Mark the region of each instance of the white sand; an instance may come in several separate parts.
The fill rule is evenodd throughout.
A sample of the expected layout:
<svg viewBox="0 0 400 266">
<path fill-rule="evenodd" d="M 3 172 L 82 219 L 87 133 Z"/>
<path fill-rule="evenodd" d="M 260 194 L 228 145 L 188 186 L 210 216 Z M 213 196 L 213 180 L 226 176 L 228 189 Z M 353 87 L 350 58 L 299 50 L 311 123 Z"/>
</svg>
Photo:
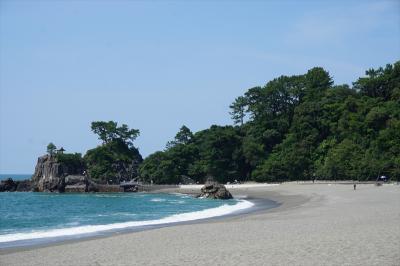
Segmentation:
<svg viewBox="0 0 400 266">
<path fill-rule="evenodd" d="M 311 185 L 285 184 L 278 186 L 269 187 L 235 188 L 230 191 L 235 195 L 248 195 L 258 197 L 268 197 L 283 203 L 281 207 L 268 211 L 196 224 L 188 224 L 114 236 L 26 250 L 2 251 L 0 257 L 0 265 L 400 265 L 400 185 L 385 185 L 381 187 L 370 185 L 358 185 L 355 192 L 351 185 L 319 184 Z"/>
<path fill-rule="evenodd" d="M 273 186 L 277 186 L 280 184 L 276 184 L 258 183 L 247 183 L 243 184 L 226 184 L 225 187 L 229 189 L 237 189 L 250 188 L 269 187 Z M 193 185 L 179 185 L 180 189 L 196 189 L 200 190 L 204 185 L 195 184 Z"/>
</svg>

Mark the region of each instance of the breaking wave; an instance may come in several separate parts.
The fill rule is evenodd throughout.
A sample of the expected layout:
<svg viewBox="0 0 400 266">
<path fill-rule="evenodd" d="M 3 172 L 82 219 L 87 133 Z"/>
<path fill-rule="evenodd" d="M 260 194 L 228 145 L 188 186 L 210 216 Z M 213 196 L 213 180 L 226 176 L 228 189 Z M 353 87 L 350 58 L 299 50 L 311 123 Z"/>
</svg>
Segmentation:
<svg viewBox="0 0 400 266">
<path fill-rule="evenodd" d="M 231 214 L 235 212 L 244 210 L 253 207 L 255 203 L 245 200 L 239 200 L 236 204 L 232 205 L 225 204 L 221 206 L 198 211 L 176 214 L 155 220 L 139 221 L 134 221 L 97 225 L 89 225 L 65 228 L 46 230 L 41 230 L 22 233 L 17 233 L 0 235 L 0 243 L 5 243 L 17 241 L 25 241 L 30 240 L 72 236 L 83 235 L 89 235 L 103 232 L 134 228 L 150 226 L 166 225 L 175 223 L 191 221 L 221 216 Z"/>
</svg>

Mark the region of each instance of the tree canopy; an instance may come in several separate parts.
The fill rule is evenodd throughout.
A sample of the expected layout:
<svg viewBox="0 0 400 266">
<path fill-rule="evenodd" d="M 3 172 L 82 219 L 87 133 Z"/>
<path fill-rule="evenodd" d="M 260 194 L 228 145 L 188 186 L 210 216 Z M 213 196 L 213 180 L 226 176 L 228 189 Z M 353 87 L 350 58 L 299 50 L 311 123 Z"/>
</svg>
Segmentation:
<svg viewBox="0 0 400 266">
<path fill-rule="evenodd" d="M 139 165 L 143 160 L 138 149 L 134 147 L 133 142 L 139 135 L 139 129 L 130 129 L 126 124 L 122 124 L 122 126 L 118 127 L 117 122 L 111 121 L 96 121 L 91 123 L 91 128 L 94 133 L 98 135 L 99 139 L 102 140 L 102 145 L 92 149 L 88 150 L 84 157 L 84 159 L 87 169 L 88 174 L 94 179 L 100 182 L 115 183 L 125 180 L 130 180 L 138 175 L 137 170 Z"/>
<path fill-rule="evenodd" d="M 117 140 L 121 141 L 125 143 L 129 146 L 133 146 L 133 141 L 139 136 L 140 132 L 138 129 L 129 129 L 127 125 L 123 124 L 119 127 L 117 126 L 117 122 L 111 121 L 106 122 L 104 121 L 95 121 L 91 123 L 91 128 L 94 133 L 98 135 L 99 139 L 103 141 L 103 145 Z"/>
<path fill-rule="evenodd" d="M 156 183 L 179 183 L 182 176 L 188 176 L 201 183 L 209 175 L 222 182 L 236 180 L 253 180 L 263 182 L 278 182 L 290 180 L 328 179 L 333 180 L 375 180 L 380 174 L 399 180 L 400 174 L 400 61 L 385 67 L 366 71 L 366 76 L 360 78 L 354 82 L 352 87 L 345 85 L 336 85 L 327 71 L 319 67 L 313 68 L 303 75 L 283 76 L 269 81 L 266 85 L 252 88 L 237 98 L 230 106 L 233 122 L 236 126 L 213 126 L 193 134 L 185 127 L 181 128 L 174 140 L 170 141 L 164 151 L 155 153 L 145 159 L 139 170 L 141 176 L 145 179 L 152 178 Z"/>
<path fill-rule="evenodd" d="M 193 133 L 187 126 L 183 125 L 172 140 L 167 143 L 165 149 L 149 155 L 144 161 L 133 142 L 139 135 L 139 129 L 130 129 L 125 123 L 120 126 L 114 121 L 96 121 L 91 124 L 91 130 L 103 141 L 101 145 L 88 151 L 83 158 L 78 154 L 57 154 L 59 160 L 74 166 L 85 167 L 89 176 L 98 181 L 116 183 L 139 176 L 144 180 L 162 184 L 178 183 L 189 177 L 196 182 L 204 182 L 209 175 L 222 182 L 254 180 L 260 182 L 278 182 L 294 180 L 328 179 L 333 180 L 375 180 L 381 174 L 400 181 L 400 61 L 377 69 L 369 69 L 364 77 L 357 79 L 352 85 L 335 85 L 329 73 L 321 67 L 315 67 L 301 75 L 281 76 L 268 82 L 263 86 L 259 86 L 248 89 L 243 95 L 237 97 L 229 107 L 233 125 L 221 126 L 213 125 L 209 128 Z M 48 154 L 54 154 L 56 146 L 51 142 L 47 147 Z"/>
<path fill-rule="evenodd" d="M 57 148 L 51 141 L 47 146 L 47 153 L 51 155 L 53 155 L 55 152 Z"/>
<path fill-rule="evenodd" d="M 183 125 L 178 132 L 175 137 L 174 140 L 167 142 L 166 148 L 168 149 L 171 148 L 176 145 L 181 144 L 187 144 L 192 140 L 193 136 L 193 134 L 189 128 L 184 125 Z"/>
</svg>

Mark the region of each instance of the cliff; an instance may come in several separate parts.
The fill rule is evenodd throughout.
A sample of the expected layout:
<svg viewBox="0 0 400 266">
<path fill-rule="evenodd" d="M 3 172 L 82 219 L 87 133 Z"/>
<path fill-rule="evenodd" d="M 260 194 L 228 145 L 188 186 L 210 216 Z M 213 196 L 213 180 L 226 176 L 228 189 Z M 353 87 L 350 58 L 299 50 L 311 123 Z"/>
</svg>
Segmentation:
<svg viewBox="0 0 400 266">
<path fill-rule="evenodd" d="M 85 176 L 83 174 L 85 170 L 83 166 L 78 166 L 71 164 L 62 163 L 57 160 L 56 156 L 46 154 L 46 155 L 39 157 L 35 168 L 35 172 L 32 177 L 33 187 L 34 191 L 47 191 L 51 192 L 55 191 L 60 192 L 64 192 L 67 185 L 65 181 L 67 176 L 72 175 L 79 176 L 79 178 L 73 178 L 73 180 L 82 185 L 86 185 L 87 181 Z"/>
<path fill-rule="evenodd" d="M 102 168 L 109 168 L 113 170 L 107 178 L 99 179 L 92 179 L 89 171 L 86 167 L 85 161 L 82 159 L 81 154 L 67 154 L 45 155 L 38 158 L 34 173 L 31 180 L 15 181 L 10 178 L 0 182 L 0 192 L 11 191 L 9 192 L 18 191 L 53 192 L 124 192 L 124 188 L 120 187 L 120 182 L 130 180 L 135 176 L 141 157 L 135 158 L 128 164 L 122 161 L 117 161 L 110 165 L 106 165 Z"/>
<path fill-rule="evenodd" d="M 113 185 L 101 184 L 96 183 L 88 176 L 87 171 L 83 162 L 76 159 L 76 158 L 71 160 L 71 155 L 65 154 L 63 156 L 57 155 L 46 155 L 39 157 L 36 165 L 34 174 L 31 180 L 32 186 L 32 190 L 38 192 L 123 192 L 123 188 L 120 188 L 119 183 Z"/>
</svg>

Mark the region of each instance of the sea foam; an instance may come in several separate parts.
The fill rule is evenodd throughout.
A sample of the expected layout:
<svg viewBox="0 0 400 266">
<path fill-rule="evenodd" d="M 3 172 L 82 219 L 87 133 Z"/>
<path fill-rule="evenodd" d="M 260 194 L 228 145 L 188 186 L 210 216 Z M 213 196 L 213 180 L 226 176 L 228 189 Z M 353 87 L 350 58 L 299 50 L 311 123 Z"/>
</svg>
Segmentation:
<svg viewBox="0 0 400 266">
<path fill-rule="evenodd" d="M 114 230 L 118 230 L 130 228 L 151 226 L 164 225 L 181 222 L 191 221 L 221 216 L 226 215 L 252 207 L 255 204 L 246 200 L 239 200 L 237 204 L 233 205 L 224 204 L 224 205 L 214 208 L 207 209 L 199 211 L 177 214 L 156 220 L 140 221 L 134 221 L 101 225 L 89 225 L 58 229 L 36 231 L 25 233 L 19 233 L 0 235 L 0 243 L 13 242 L 15 241 L 40 239 L 49 238 L 62 237 L 78 235 L 87 235 Z"/>
</svg>

